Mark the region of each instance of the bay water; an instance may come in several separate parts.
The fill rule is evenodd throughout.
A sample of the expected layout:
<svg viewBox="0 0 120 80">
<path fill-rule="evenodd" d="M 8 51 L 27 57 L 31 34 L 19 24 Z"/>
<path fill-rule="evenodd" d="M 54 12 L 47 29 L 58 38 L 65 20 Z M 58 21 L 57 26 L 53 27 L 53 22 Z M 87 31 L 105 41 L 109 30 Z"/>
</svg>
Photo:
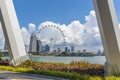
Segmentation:
<svg viewBox="0 0 120 80">
<path fill-rule="evenodd" d="M 50 62 L 59 63 L 63 63 L 68 64 L 73 61 L 86 61 L 93 64 L 104 64 L 106 60 L 105 57 L 106 56 L 101 56 L 87 57 L 60 57 L 56 56 L 58 57 L 54 56 L 30 56 L 30 59 L 33 60 L 40 62 Z"/>
</svg>

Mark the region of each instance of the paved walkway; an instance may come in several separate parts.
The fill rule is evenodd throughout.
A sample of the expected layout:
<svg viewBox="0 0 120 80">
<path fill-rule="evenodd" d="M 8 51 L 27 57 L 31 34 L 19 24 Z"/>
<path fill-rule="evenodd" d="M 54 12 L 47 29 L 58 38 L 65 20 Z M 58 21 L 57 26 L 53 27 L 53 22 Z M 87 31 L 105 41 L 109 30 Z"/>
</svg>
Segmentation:
<svg viewBox="0 0 120 80">
<path fill-rule="evenodd" d="M 69 79 L 56 78 L 57 77 L 46 76 L 34 74 L 20 73 L 13 72 L 7 71 L 0 71 L 0 80 L 4 79 L 5 80 L 67 80 Z"/>
</svg>

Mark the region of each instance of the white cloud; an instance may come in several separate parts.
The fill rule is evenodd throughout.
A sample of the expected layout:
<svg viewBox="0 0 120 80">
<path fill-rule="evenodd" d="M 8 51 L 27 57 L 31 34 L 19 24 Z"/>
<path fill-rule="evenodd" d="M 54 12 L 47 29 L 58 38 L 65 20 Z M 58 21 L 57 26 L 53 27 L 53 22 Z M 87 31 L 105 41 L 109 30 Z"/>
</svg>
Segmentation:
<svg viewBox="0 0 120 80">
<path fill-rule="evenodd" d="M 91 10 L 89 14 L 90 15 L 85 16 L 86 23 L 83 25 L 86 27 L 90 27 L 88 28 L 95 27 L 97 26 L 97 22 L 95 12 L 94 10 Z"/>
<path fill-rule="evenodd" d="M 85 21 L 87 21 L 83 24 L 79 21 L 77 20 L 73 21 L 68 25 L 56 23 L 49 21 L 44 22 L 40 24 L 36 31 L 36 25 L 32 23 L 29 23 L 28 26 L 28 30 L 24 27 L 21 28 L 21 31 L 23 38 L 25 44 L 29 45 L 30 38 L 30 34 L 33 32 L 36 32 L 40 29 L 46 25 L 54 25 L 58 27 L 59 28 L 55 28 L 51 27 L 45 28 L 40 31 L 40 39 L 45 42 L 50 43 L 50 39 L 52 38 L 56 44 L 57 43 L 63 42 L 63 38 L 64 38 L 62 33 L 64 33 L 65 37 L 65 41 L 68 43 L 70 43 L 74 44 L 79 45 L 80 48 L 82 49 L 86 48 L 85 49 L 91 50 L 100 49 L 102 45 L 101 46 L 101 41 L 98 26 L 97 28 L 97 23 L 95 15 L 95 11 L 91 10 L 93 11 L 90 11 L 89 15 L 85 16 Z M 1 32 L 0 39 L 1 40 L 2 40 L 0 44 L 3 45 L 3 40 L 4 42 L 3 36 L 1 31 L 2 31 L 0 28 L 0 34 Z M 60 32 L 59 30 L 60 28 Z"/>
<path fill-rule="evenodd" d="M 21 31 L 23 38 L 23 40 L 26 45 L 29 45 L 30 38 L 30 34 L 28 30 L 24 27 L 23 28 L 22 26 Z"/>
<path fill-rule="evenodd" d="M 43 41 L 49 43 L 50 43 L 50 40 L 53 39 L 55 39 L 53 40 L 57 43 L 62 41 L 63 39 L 62 33 L 60 31 L 63 31 L 61 30 L 59 31 L 59 29 L 62 29 L 60 28 L 59 24 L 58 24 L 51 22 L 45 21 L 47 22 L 44 22 L 39 25 L 38 29 L 40 33 L 40 37 L 42 40 Z M 59 28 L 50 27 L 50 24 L 51 25 L 55 25 L 57 27 Z M 49 24 L 49 27 L 43 28 L 46 26 L 48 26 Z M 40 31 L 40 29 L 41 29 L 41 30 Z"/>
<path fill-rule="evenodd" d="M 119 24 L 119 29 L 120 27 L 120 22 Z"/>
<path fill-rule="evenodd" d="M 35 32 L 36 28 L 36 25 L 32 23 L 29 23 L 28 25 L 29 31 L 30 33 Z"/>
<path fill-rule="evenodd" d="M 100 49 L 100 50 L 102 49 L 102 45 L 99 31 L 96 18 L 95 13 L 96 12 L 92 10 L 89 14 L 85 16 L 85 23 L 83 24 L 79 21 L 77 20 L 73 21 L 68 25 L 63 24 L 55 23 L 51 21 L 48 21 L 41 23 L 38 27 L 36 31 L 36 25 L 32 23 L 29 23 L 28 26 L 28 30 L 24 27 L 21 28 L 21 31 L 23 38 L 25 44 L 29 45 L 30 37 L 31 33 L 34 32 L 39 32 L 39 29 L 42 29 L 40 32 L 40 38 L 43 42 L 44 43 L 50 43 L 50 41 L 51 37 L 54 41 L 54 43 L 59 43 L 63 42 L 63 33 L 62 35 L 61 31 L 63 32 L 65 36 L 65 40 L 67 43 L 71 43 L 72 44 L 77 45 L 77 49 L 84 50 L 82 49 L 87 49 L 89 51 L 96 51 Z M 3 45 L 1 46 L 0 47 L 0 48 L 3 47 L 4 39 L 1 27 L 0 25 L 0 45 Z M 58 27 L 59 28 L 49 27 L 43 29 L 43 27 L 47 25 L 54 25 Z M 120 23 L 119 26 L 120 28 Z M 60 28 L 60 32 L 59 30 Z"/>
<path fill-rule="evenodd" d="M 84 48 L 89 50 L 90 51 L 101 49 L 102 49 L 101 39 L 100 37 L 99 30 L 97 26 L 96 16 L 95 15 L 95 11 L 91 10 L 93 11 L 90 11 L 89 15 L 85 16 L 85 18 L 86 22 L 84 24 L 80 23 L 81 22 L 77 20 L 73 21 L 68 25 L 62 24 L 58 24 L 53 22 L 47 21 L 40 24 L 38 29 L 39 29 L 44 26 L 47 25 L 54 25 L 59 27 L 64 32 L 66 41 L 68 43 L 73 43 L 77 45 L 80 45 L 78 46 L 82 49 L 84 49 Z M 60 42 L 62 37 L 59 32 L 60 31 L 53 29 L 55 28 L 44 28 L 44 30 L 42 30 L 40 34 L 41 34 L 41 39 L 44 39 L 44 42 L 46 38 L 48 41 L 48 43 L 51 37 L 55 39 L 58 38 L 56 39 Z"/>
<path fill-rule="evenodd" d="M 70 43 L 74 43 L 75 41 L 79 42 L 76 44 L 82 44 L 83 42 L 81 41 L 83 41 L 81 37 L 82 36 L 78 36 L 83 33 L 83 26 L 79 21 L 75 21 L 71 22 L 72 23 L 68 25 L 68 26 L 64 24 L 60 25 L 61 24 L 55 24 L 57 23 L 46 21 L 48 22 L 41 23 L 38 29 L 42 28 L 43 27 L 46 25 L 54 25 L 60 27 L 58 29 L 53 27 L 50 27 L 42 29 L 40 33 L 41 35 L 41 39 L 44 39 L 45 42 L 45 39 L 50 40 L 51 38 L 55 39 L 55 41 L 59 42 L 63 42 L 63 36 L 61 32 L 60 31 L 62 31 L 63 32 L 65 36 L 66 42 Z M 62 30 L 59 31 L 60 28 Z"/>
<path fill-rule="evenodd" d="M 70 25 L 68 25 L 68 27 L 72 34 L 69 38 L 71 39 L 71 42 L 75 43 L 77 40 L 77 44 L 81 44 L 79 45 L 83 44 L 84 38 L 82 38 L 83 34 L 82 33 L 84 32 L 84 28 L 83 24 L 82 24 L 78 21 L 73 21 L 73 23 L 72 21 Z M 68 35 L 68 34 L 67 33 L 67 35 Z"/>
</svg>

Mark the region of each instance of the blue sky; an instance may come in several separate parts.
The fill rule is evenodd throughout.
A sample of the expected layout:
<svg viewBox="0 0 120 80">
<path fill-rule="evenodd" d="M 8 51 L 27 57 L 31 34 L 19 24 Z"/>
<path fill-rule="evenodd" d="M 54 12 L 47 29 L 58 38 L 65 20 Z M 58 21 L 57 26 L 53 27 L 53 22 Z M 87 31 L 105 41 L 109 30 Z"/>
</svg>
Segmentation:
<svg viewBox="0 0 120 80">
<path fill-rule="evenodd" d="M 83 50 L 83 49 L 87 49 L 88 51 L 92 51 L 103 50 L 102 44 L 100 36 L 99 31 L 96 20 L 94 9 L 93 5 L 92 0 L 13 0 L 14 2 L 14 3 L 18 18 L 21 28 L 22 33 L 25 43 L 27 42 L 29 45 L 29 36 L 31 32 L 36 31 L 42 26 L 40 25 L 47 25 L 51 24 L 53 25 L 57 25 L 57 23 L 60 23 L 61 29 L 64 30 L 65 37 L 66 42 L 71 43 L 79 44 L 80 45 L 78 49 Z M 49 42 L 49 39 L 54 36 L 54 39 L 59 42 L 62 38 L 60 35 L 53 31 L 53 29 L 49 31 L 49 29 L 48 29 L 39 34 L 41 34 L 41 35 L 40 39 L 44 41 Z M 120 0 L 114 0 L 116 10 L 119 23 L 120 26 L 120 10 L 119 8 Z M 61 25 L 64 24 L 66 25 Z"/>
<path fill-rule="evenodd" d="M 76 20 L 81 20 L 79 21 L 84 22 L 84 18 L 85 14 L 88 14 L 90 10 L 94 9 L 93 8 L 91 0 L 14 0 L 14 3 L 18 17 L 21 26 L 27 26 L 28 23 L 32 22 L 38 25 L 42 22 L 47 21 L 52 21 L 58 23 L 65 24 L 69 24 L 71 21 Z M 87 6 L 86 8 L 86 5 L 89 5 L 89 7 Z"/>
<path fill-rule="evenodd" d="M 39 28 L 43 25 L 58 25 L 57 23 L 61 23 L 59 25 L 64 32 L 66 40 L 66 42 L 75 43 L 80 45 L 81 50 L 84 49 L 88 49 L 92 51 L 101 49 L 102 51 L 102 45 L 98 27 L 97 24 L 95 14 L 93 5 L 92 0 L 13 0 L 17 15 L 21 28 L 21 30 L 25 44 L 29 44 L 29 37 L 31 34 L 31 32 L 39 30 Z M 39 34 L 41 34 L 41 40 L 46 40 L 46 42 L 49 42 L 49 39 L 54 36 L 54 39 L 62 40 L 62 36 L 53 31 L 53 29 L 49 31 L 49 29 L 45 30 L 47 31 L 42 31 L 44 32 Z M 119 23 L 119 27 L 120 25 L 120 11 L 119 7 L 120 3 L 120 0 L 113 0 L 115 4 L 115 8 L 116 10 Z M 1 34 L 0 37 L 0 45 L 4 45 L 4 38 L 3 34 Z M 0 33 L 2 33 L 2 30 L 1 25 L 0 28 Z M 64 24 L 66 25 L 61 25 Z M 49 35 L 51 36 L 48 36 Z"/>
<path fill-rule="evenodd" d="M 119 24 L 120 22 L 120 0 L 114 0 L 114 3 L 115 7 L 118 20 Z"/>
<path fill-rule="evenodd" d="M 21 27 L 22 26 L 27 27 L 30 22 L 34 23 L 34 24 L 38 25 L 43 22 L 46 21 L 52 21 L 58 23 L 65 24 L 69 24 L 74 20 L 78 20 L 82 23 L 86 22 L 85 21 L 85 15 L 88 15 L 90 11 L 94 9 L 93 7 L 92 0 L 13 0 L 14 2 L 15 7 L 19 21 Z M 120 11 L 118 5 L 120 4 L 120 0 L 114 0 L 119 21 L 120 23 Z"/>
<path fill-rule="evenodd" d="M 66 24 L 70 24 L 71 21 L 76 20 L 80 20 L 81 23 L 84 23 L 85 21 L 84 17 L 91 11 L 89 10 L 93 10 L 94 9 L 93 7 L 92 0 L 14 0 L 14 3 L 16 10 L 20 25 L 25 27 L 31 22 L 37 24 L 35 25 L 39 25 L 41 22 L 48 21 L 52 21 L 57 23 Z M 120 0 L 114 0 L 115 6 L 116 9 L 119 22 L 120 22 L 120 11 L 118 5 L 119 7 L 120 1 Z"/>
</svg>

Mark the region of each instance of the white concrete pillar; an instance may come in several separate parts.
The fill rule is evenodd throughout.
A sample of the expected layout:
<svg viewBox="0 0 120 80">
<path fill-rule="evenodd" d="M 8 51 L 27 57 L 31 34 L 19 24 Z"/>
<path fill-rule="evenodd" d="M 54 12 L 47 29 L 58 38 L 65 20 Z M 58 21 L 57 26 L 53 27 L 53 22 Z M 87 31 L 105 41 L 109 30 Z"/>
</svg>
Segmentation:
<svg viewBox="0 0 120 80">
<path fill-rule="evenodd" d="M 96 13 L 97 18 L 100 31 L 102 39 L 103 45 L 105 51 L 105 55 L 107 60 L 105 64 L 105 72 L 109 74 L 118 73 L 120 73 L 120 31 L 118 25 L 117 19 L 114 7 L 113 0 L 93 0 Z"/>
<path fill-rule="evenodd" d="M 12 0 L 0 0 L 0 19 L 2 26 L 3 31 L 5 38 L 6 44 L 7 44 L 10 55 L 10 60 L 13 65 L 17 65 L 26 60 L 29 59 L 28 55 L 26 53 L 24 44 L 22 36 L 20 29 L 20 28 L 17 18 L 15 10 L 13 4 Z"/>
</svg>

